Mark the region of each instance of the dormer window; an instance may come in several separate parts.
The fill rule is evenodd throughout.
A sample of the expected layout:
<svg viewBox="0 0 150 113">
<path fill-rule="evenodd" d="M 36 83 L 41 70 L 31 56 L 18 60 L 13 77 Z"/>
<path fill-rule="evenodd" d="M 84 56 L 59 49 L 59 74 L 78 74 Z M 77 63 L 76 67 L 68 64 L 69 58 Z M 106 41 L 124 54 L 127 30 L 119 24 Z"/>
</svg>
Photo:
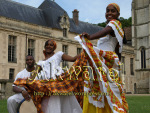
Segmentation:
<svg viewBox="0 0 150 113">
<path fill-rule="evenodd" d="M 62 15 L 60 19 L 60 24 L 59 22 L 61 29 L 62 27 L 62 37 L 67 38 L 68 37 L 68 33 L 70 28 L 69 18 L 65 12 L 64 15 Z"/>
<path fill-rule="evenodd" d="M 64 19 L 65 24 L 67 20 L 65 16 Z"/>
</svg>

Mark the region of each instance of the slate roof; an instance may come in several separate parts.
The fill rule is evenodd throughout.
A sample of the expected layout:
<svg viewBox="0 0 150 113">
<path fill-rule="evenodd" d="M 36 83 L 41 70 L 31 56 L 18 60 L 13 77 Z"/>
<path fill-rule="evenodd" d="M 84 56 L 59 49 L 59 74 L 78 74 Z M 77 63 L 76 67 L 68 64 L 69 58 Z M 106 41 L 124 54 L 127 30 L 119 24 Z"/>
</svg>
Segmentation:
<svg viewBox="0 0 150 113">
<path fill-rule="evenodd" d="M 42 9 L 53 8 L 57 10 L 66 11 L 61 7 L 57 4 L 57 3 L 50 0 L 44 0 L 44 2 L 37 8 Z"/>
<path fill-rule="evenodd" d="M 84 32 L 86 32 L 90 34 L 96 33 L 97 31 L 102 30 L 102 27 L 96 26 L 97 25 L 92 25 L 92 24 L 80 21 L 79 20 L 79 25 L 76 25 L 74 21 L 72 20 L 74 19 L 69 19 L 70 23 L 70 30 L 71 32 L 75 32 L 80 34 Z"/>
<path fill-rule="evenodd" d="M 124 30 L 127 42 L 126 45 L 132 46 L 132 31 L 131 27 L 125 27 Z"/>
<path fill-rule="evenodd" d="M 12 1 L 8 0 L 0 0 L 0 16 L 4 16 L 5 17 L 14 19 L 26 22 L 35 24 L 43 26 L 46 26 L 46 22 L 44 17 L 43 14 L 42 10 L 29 6 L 22 4 Z"/>
<path fill-rule="evenodd" d="M 50 0 L 46 0 L 38 7 L 41 9 L 42 9 L 47 23 L 49 27 L 50 26 L 54 28 L 58 28 L 61 29 L 60 24 L 59 26 L 60 16 L 64 15 L 64 12 L 67 16 L 68 15 L 66 11 L 57 4 L 57 3 Z M 99 27 L 95 25 L 90 24 L 85 22 L 79 21 L 79 23 L 77 26 L 74 22 L 73 19 L 70 18 L 69 20 L 70 24 L 70 32 L 72 32 L 79 33 L 79 34 L 83 32 L 88 32 L 86 33 L 92 34 L 102 29 L 102 27 Z"/>
<path fill-rule="evenodd" d="M 126 37 L 127 40 L 132 40 L 132 31 L 131 27 L 125 27 L 124 30 Z"/>
<path fill-rule="evenodd" d="M 53 8 L 46 8 L 48 9 L 43 9 L 43 14 L 48 27 L 61 29 L 60 24 L 59 26 L 60 17 L 64 15 L 64 11 L 60 10 L 57 10 Z"/>
<path fill-rule="evenodd" d="M 36 8 L 26 5 L 9 0 L 0 0 L 0 16 L 4 16 L 5 17 L 14 19 L 30 23 L 39 25 L 48 27 L 53 28 L 61 29 L 60 24 L 59 26 L 60 17 L 65 14 L 68 15 L 66 11 L 57 4 L 57 3 L 50 0 L 46 0 L 37 8 Z M 80 33 L 85 32 L 92 34 L 102 29 L 102 27 L 99 27 L 95 25 L 90 24 L 85 22 L 79 21 L 79 25 L 76 25 L 73 20 L 73 19 L 70 18 L 69 20 L 70 24 L 70 32 Z"/>
</svg>

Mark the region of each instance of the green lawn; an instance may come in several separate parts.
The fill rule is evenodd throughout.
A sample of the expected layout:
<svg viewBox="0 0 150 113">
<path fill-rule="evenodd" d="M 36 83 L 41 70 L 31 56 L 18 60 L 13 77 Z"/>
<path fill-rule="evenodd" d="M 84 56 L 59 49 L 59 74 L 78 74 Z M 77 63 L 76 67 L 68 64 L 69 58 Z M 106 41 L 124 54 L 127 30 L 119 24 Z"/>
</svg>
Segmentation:
<svg viewBox="0 0 150 113">
<path fill-rule="evenodd" d="M 6 99 L 4 100 L 0 100 L 0 113 L 8 113 L 7 108 L 7 100 Z"/>
<path fill-rule="evenodd" d="M 126 96 L 129 107 L 129 112 L 132 113 L 150 113 L 150 96 Z"/>
<path fill-rule="evenodd" d="M 132 113 L 150 113 L 150 96 L 126 96 L 128 104 L 129 104 L 129 112 Z M 7 110 L 7 100 L 0 100 L 0 113 L 8 113 Z"/>
</svg>

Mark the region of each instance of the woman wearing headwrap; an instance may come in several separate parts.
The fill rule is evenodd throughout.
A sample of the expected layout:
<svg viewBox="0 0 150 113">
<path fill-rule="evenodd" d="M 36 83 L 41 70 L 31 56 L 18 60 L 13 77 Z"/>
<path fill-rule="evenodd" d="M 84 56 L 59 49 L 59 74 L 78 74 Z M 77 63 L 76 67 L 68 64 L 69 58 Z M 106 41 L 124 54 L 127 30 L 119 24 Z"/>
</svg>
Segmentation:
<svg viewBox="0 0 150 113">
<path fill-rule="evenodd" d="M 43 51 L 45 58 L 43 61 L 40 61 L 36 64 L 41 66 L 41 71 L 39 73 L 38 77 L 43 80 L 56 79 L 56 77 L 64 73 L 61 67 L 60 68 L 60 64 L 62 60 L 67 61 L 69 61 L 74 62 L 77 58 L 79 56 L 72 57 L 60 51 L 56 53 L 53 51 L 55 50 L 57 46 L 55 41 L 53 40 L 47 40 L 45 43 L 45 47 L 44 45 L 45 50 Z M 71 113 L 73 108 L 75 111 L 76 109 L 76 113 L 81 113 L 82 111 L 82 110 L 75 96 L 71 95 L 72 96 L 63 96 L 55 95 L 57 96 L 52 96 L 48 95 L 51 97 L 45 98 L 42 101 L 42 109 L 44 113 Z"/>
<path fill-rule="evenodd" d="M 88 78 L 91 79 L 96 79 L 94 80 L 85 80 L 84 83 L 84 91 L 88 93 L 92 93 L 94 95 L 88 95 L 84 96 L 83 111 L 83 113 L 127 113 L 128 111 L 128 105 L 125 98 L 125 94 L 123 90 L 123 86 L 120 75 L 119 74 L 119 67 L 120 63 L 119 58 L 121 55 L 123 43 L 125 39 L 124 34 L 121 23 L 117 20 L 120 14 L 120 8 L 116 3 L 112 3 L 107 6 L 105 15 L 107 22 L 107 26 L 102 30 L 94 34 L 90 35 L 86 33 L 81 34 L 86 38 L 81 37 L 77 37 L 74 39 L 78 40 L 88 55 L 89 56 L 88 61 L 89 66 L 91 66 L 94 71 L 93 72 L 94 77 L 92 76 Z M 93 40 L 95 39 L 99 39 L 97 45 L 97 47 L 94 47 L 89 40 Z M 98 79 L 98 81 L 95 80 Z"/>
<path fill-rule="evenodd" d="M 50 39 L 46 41 L 44 46 L 45 50 L 43 50 L 43 53 L 45 57 L 45 59 L 40 61 L 36 64 L 38 64 L 39 67 L 40 65 L 39 70 L 41 71 L 38 71 L 42 73 L 37 77 L 42 77 L 39 79 L 47 79 L 47 80 L 51 78 L 55 79 L 57 78 L 55 77 L 60 75 L 64 72 L 63 71 L 60 67 L 60 64 L 62 60 L 67 61 L 73 62 L 77 59 L 78 55 L 74 57 L 72 57 L 66 54 L 61 51 L 60 51 L 56 53 L 54 52 L 57 46 L 55 41 Z M 60 74 L 58 75 L 56 75 L 56 73 L 59 72 L 58 74 Z"/>
<path fill-rule="evenodd" d="M 53 40 L 48 40 L 46 41 L 44 46 L 45 50 L 43 50 L 43 55 L 44 53 L 45 59 L 43 61 L 39 61 L 38 64 L 38 66 L 39 64 L 44 72 L 42 72 L 42 76 L 40 77 L 45 77 L 41 79 L 49 79 L 51 78 L 55 79 L 56 77 L 56 73 L 59 72 L 59 75 L 63 73 L 63 71 L 60 67 L 60 64 L 62 60 L 67 61 L 74 62 L 77 58 L 79 56 L 72 57 L 66 54 L 61 51 L 60 51 L 56 53 L 54 52 L 57 46 L 55 41 Z"/>
</svg>

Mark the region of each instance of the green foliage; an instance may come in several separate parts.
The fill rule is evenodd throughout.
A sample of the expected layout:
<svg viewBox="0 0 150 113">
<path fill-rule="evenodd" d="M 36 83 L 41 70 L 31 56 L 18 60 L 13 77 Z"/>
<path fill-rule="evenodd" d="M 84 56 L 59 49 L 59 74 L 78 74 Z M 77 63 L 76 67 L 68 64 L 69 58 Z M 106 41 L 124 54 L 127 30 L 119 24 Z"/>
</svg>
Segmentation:
<svg viewBox="0 0 150 113">
<path fill-rule="evenodd" d="M 123 19 L 125 18 L 121 17 L 119 19 L 122 24 L 123 28 L 125 27 L 129 27 L 132 26 L 132 17 L 127 18 L 129 19 Z"/>
<path fill-rule="evenodd" d="M 98 23 L 98 26 L 105 27 L 106 25 L 106 23 L 104 22 L 102 23 Z"/>
<path fill-rule="evenodd" d="M 122 18 L 124 17 L 120 17 L 119 20 L 122 24 L 123 28 L 126 27 L 128 27 L 132 26 L 132 17 L 130 17 L 127 19 Z M 105 27 L 106 25 L 106 23 L 104 22 L 100 23 L 98 23 L 98 26 Z"/>
</svg>

